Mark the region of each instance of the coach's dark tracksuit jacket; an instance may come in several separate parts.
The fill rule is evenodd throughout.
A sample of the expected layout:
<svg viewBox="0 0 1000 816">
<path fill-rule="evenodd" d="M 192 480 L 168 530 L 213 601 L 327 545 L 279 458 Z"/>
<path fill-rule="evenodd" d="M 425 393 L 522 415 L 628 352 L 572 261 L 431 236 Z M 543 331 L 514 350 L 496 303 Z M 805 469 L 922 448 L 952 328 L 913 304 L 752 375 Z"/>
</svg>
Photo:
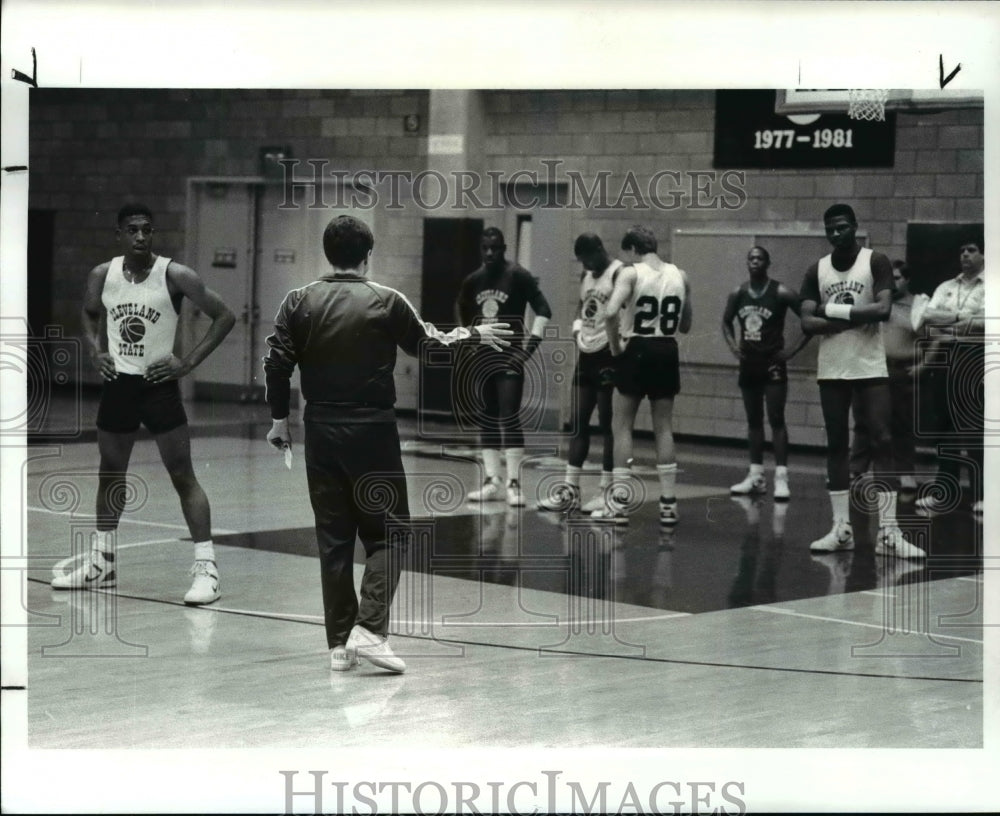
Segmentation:
<svg viewBox="0 0 1000 816">
<path fill-rule="evenodd" d="M 472 338 L 471 330 L 460 328 L 445 334 L 423 320 L 402 293 L 354 274 L 330 274 L 288 294 L 276 314 L 274 333 L 267 338 L 268 353 L 264 360 L 266 395 L 273 419 L 287 418 L 289 411 L 289 379 L 296 365 L 300 370 L 301 391 L 306 402 L 305 419 L 338 418 L 348 421 L 394 422 L 395 389 L 393 376 L 398 348 L 415 357 L 422 343 L 441 346 Z"/>
<path fill-rule="evenodd" d="M 415 356 L 423 343 L 441 347 L 474 337 L 469 329 L 459 328 L 445 334 L 424 322 L 400 292 L 354 274 L 331 274 L 289 293 L 277 311 L 274 333 L 267 338 L 268 352 L 264 360 L 267 401 L 274 420 L 289 416 L 290 376 L 298 365 L 304 406 L 304 445 L 306 469 L 320 555 L 327 641 L 330 648 L 346 643 L 352 627 L 358 624 L 377 634 L 387 634 L 388 612 L 398 581 L 401 562 L 395 555 L 406 544 L 405 528 L 409 515 L 405 480 L 393 407 L 396 398 L 393 375 L 398 347 Z M 366 565 L 358 603 L 353 580 L 354 538 L 359 537 L 366 551 Z"/>
</svg>

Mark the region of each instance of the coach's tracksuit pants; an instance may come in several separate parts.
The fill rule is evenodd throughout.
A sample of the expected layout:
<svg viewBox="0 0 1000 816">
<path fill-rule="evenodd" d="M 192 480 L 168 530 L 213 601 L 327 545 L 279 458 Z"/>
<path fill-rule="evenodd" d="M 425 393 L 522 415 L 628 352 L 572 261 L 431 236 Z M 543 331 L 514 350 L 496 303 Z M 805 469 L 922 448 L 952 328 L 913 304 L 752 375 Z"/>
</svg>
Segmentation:
<svg viewBox="0 0 1000 816">
<path fill-rule="evenodd" d="M 326 635 L 329 648 L 345 644 L 355 623 L 379 635 L 387 635 L 389 610 L 399 580 L 402 552 L 406 546 L 409 516 L 405 475 L 402 466 L 399 437 L 395 423 L 362 423 L 312 421 L 306 418 L 304 446 L 307 478 L 314 515 L 321 568 Z M 355 593 L 353 567 L 356 536 L 360 538 L 365 551 L 365 569 L 360 587 L 360 605 Z"/>
</svg>

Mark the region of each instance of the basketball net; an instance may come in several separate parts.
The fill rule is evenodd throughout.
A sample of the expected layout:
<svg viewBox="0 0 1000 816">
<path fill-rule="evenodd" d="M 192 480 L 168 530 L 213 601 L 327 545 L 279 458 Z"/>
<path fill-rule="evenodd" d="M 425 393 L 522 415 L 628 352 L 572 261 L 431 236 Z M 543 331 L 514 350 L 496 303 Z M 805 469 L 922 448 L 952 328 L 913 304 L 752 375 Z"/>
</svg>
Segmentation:
<svg viewBox="0 0 1000 816">
<path fill-rule="evenodd" d="M 847 115 L 853 119 L 871 121 L 885 121 L 885 105 L 889 95 L 889 89 L 849 89 L 849 103 Z"/>
</svg>

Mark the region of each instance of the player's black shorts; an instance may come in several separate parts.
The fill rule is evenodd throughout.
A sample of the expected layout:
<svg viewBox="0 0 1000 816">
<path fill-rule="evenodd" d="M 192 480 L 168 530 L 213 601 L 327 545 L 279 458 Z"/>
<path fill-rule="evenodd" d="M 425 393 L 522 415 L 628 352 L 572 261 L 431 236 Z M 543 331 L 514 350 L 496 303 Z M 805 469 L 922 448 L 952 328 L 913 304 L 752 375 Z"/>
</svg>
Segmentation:
<svg viewBox="0 0 1000 816">
<path fill-rule="evenodd" d="M 187 418 L 181 399 L 179 385 L 177 380 L 154 384 L 147 383 L 141 375 L 119 374 L 116 380 L 104 381 L 96 425 L 100 430 L 116 433 L 133 433 L 143 424 L 154 434 L 164 433 L 186 424 Z"/>
<path fill-rule="evenodd" d="M 738 384 L 740 388 L 759 388 L 770 385 L 787 383 L 787 367 L 785 361 L 773 358 L 762 357 L 740 360 Z"/>
<path fill-rule="evenodd" d="M 679 356 L 676 341 L 672 338 L 653 338 L 631 337 L 624 351 L 615 361 L 615 387 L 624 395 L 641 398 L 646 397 L 653 399 L 672 398 L 680 391 Z"/>
<path fill-rule="evenodd" d="M 573 386 L 578 387 L 605 390 L 614 388 L 615 359 L 606 347 L 595 352 L 580 352 L 574 374 Z"/>
</svg>

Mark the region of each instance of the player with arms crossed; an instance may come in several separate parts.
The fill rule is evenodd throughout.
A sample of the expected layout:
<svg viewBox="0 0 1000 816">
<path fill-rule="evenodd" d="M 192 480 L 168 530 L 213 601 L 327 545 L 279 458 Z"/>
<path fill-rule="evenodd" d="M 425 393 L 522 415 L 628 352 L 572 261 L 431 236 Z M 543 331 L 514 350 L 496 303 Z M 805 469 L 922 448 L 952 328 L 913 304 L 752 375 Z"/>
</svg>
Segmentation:
<svg viewBox="0 0 1000 816">
<path fill-rule="evenodd" d="M 891 403 L 886 361 L 880 323 L 890 317 L 894 287 L 891 264 L 887 256 L 860 245 L 856 239 L 857 221 L 852 207 L 836 203 L 824 213 L 824 230 L 833 250 L 808 269 L 800 291 L 802 328 L 805 333 L 820 335 L 817 363 L 817 377 L 828 444 L 827 459 L 827 483 L 834 521 L 830 532 L 810 545 L 811 550 L 820 552 L 853 549 L 854 543 L 849 511 L 849 418 L 854 395 L 870 435 L 875 479 L 885 482 L 893 464 L 890 434 Z M 905 539 L 896 522 L 897 489 L 893 486 L 879 494 L 879 528 L 875 553 L 913 558 L 926 557 L 926 553 Z"/>
<path fill-rule="evenodd" d="M 678 523 L 676 500 L 676 457 L 672 428 L 673 399 L 680 390 L 679 357 L 675 334 L 689 332 L 692 322 L 690 287 L 686 273 L 658 257 L 656 238 L 648 228 L 636 225 L 627 231 L 620 244 L 628 265 L 620 271 L 605 311 L 605 323 L 610 351 L 615 359 L 615 393 L 613 403 L 614 466 L 612 483 L 606 492 L 606 506 L 590 515 L 596 521 L 628 524 L 627 503 L 633 447 L 632 434 L 639 405 L 646 396 L 650 401 L 660 490 L 659 511 L 661 525 L 669 527 Z"/>
<path fill-rule="evenodd" d="M 798 315 L 800 311 L 798 296 L 783 284 L 768 277 L 770 257 L 766 249 L 755 245 L 747 255 L 749 278 L 729 295 L 722 319 L 723 336 L 730 349 L 739 361 L 739 386 L 742 394 L 748 425 L 750 469 L 746 478 L 729 489 L 736 495 L 763 494 L 767 488 L 763 464 L 764 442 L 764 406 L 771 427 L 775 461 L 774 497 L 776 501 L 787 501 L 790 496 L 787 471 L 788 435 L 784 414 L 788 388 L 786 363 L 811 339 L 804 334 L 799 345 L 790 350 L 784 350 L 784 326 L 788 308 Z M 733 327 L 734 319 L 739 321 L 741 337 L 737 344 Z"/>
<path fill-rule="evenodd" d="M 223 340 L 236 323 L 233 313 L 191 268 L 152 252 L 153 218 L 150 210 L 139 203 L 119 209 L 117 235 L 123 254 L 95 267 L 88 275 L 82 318 L 85 339 L 95 364 L 104 381 L 97 420 L 100 460 L 96 512 L 96 532 L 81 565 L 71 573 L 57 575 L 52 581 L 53 589 L 102 589 L 116 586 L 115 549 L 125 478 L 140 423 L 151 431 L 177 494 L 194 544 L 193 584 L 183 599 L 189 605 L 209 604 L 220 598 L 219 577 L 211 534 L 210 504 L 193 471 L 187 418 L 181 400 L 178 380 L 195 369 Z M 178 318 L 184 296 L 213 321 L 202 339 L 182 360 L 173 354 Z M 102 342 L 101 322 L 107 323 L 106 344 Z"/>
</svg>

